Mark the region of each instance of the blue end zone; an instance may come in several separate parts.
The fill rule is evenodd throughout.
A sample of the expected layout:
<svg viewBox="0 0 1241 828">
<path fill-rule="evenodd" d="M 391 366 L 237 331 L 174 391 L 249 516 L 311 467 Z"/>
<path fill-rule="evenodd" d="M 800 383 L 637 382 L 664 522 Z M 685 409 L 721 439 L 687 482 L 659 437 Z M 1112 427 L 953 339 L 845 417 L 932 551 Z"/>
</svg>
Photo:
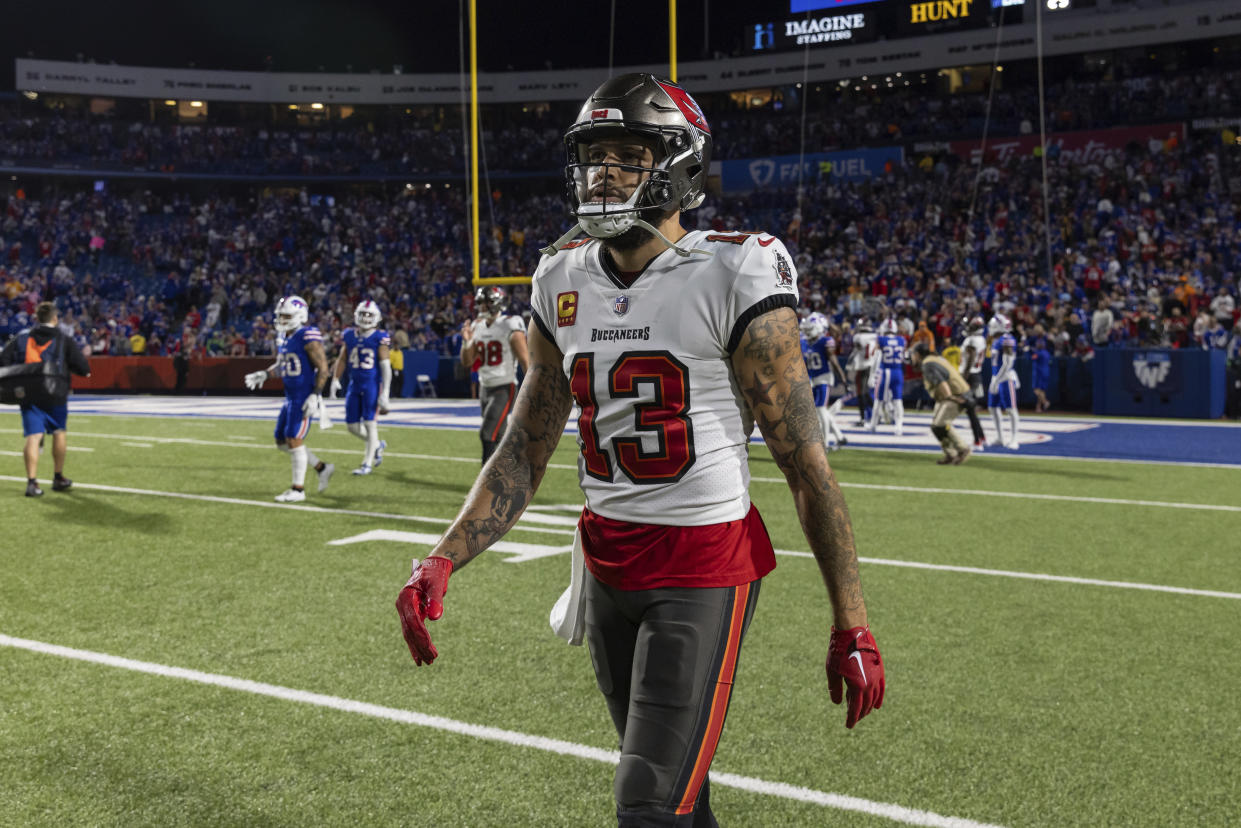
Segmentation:
<svg viewBox="0 0 1241 828">
<path fill-rule="evenodd" d="M 1215 422 L 1154 420 L 1144 421 L 1071 417 L 1023 416 L 1020 422 L 1020 450 L 987 447 L 984 454 L 1017 457 L 1047 457 L 1241 467 L 1241 424 Z M 272 396 L 224 397 L 112 396 L 78 394 L 70 399 L 70 431 L 73 427 L 72 415 L 142 416 L 269 420 L 273 422 L 284 398 Z M 428 427 L 476 431 L 482 422 L 477 400 L 449 400 L 393 399 L 393 412 L 378 419 L 382 427 Z M 907 414 L 902 436 L 895 435 L 892 425 L 883 425 L 874 434 L 855 426 L 856 412 L 845 408 L 837 418 L 850 444 L 847 450 L 866 449 L 938 451 L 938 445 L 929 430 L 930 416 L 926 413 Z M 344 423 L 344 400 L 330 400 L 327 405 L 335 423 Z M 988 413 L 979 414 L 990 437 L 994 430 L 993 420 Z M 969 425 L 962 416 L 954 426 L 968 440 Z M 571 416 L 565 432 L 576 435 L 576 420 Z"/>
</svg>

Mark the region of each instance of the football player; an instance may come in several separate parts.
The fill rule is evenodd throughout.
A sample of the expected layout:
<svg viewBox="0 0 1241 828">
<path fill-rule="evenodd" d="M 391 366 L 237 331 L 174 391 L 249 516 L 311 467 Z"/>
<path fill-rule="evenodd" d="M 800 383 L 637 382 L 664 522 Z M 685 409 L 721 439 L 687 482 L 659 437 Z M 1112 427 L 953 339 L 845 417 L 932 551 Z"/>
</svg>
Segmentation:
<svg viewBox="0 0 1241 828">
<path fill-rule="evenodd" d="M 965 407 L 970 423 L 973 436 L 973 449 L 980 452 L 984 449 L 986 438 L 977 414 L 976 405 L 987 400 L 983 390 L 982 373 L 987 354 L 987 342 L 984 334 L 985 324 L 982 317 L 975 315 L 966 322 L 966 336 L 960 347 L 961 356 L 960 360 L 961 374 L 971 387 L 966 399 L 973 404 Z"/>
<path fill-rule="evenodd" d="M 801 322 L 800 328 L 803 339 L 802 344 L 803 355 L 812 384 L 814 400 L 826 439 L 835 439 L 835 449 L 847 445 L 847 440 L 835 420 L 834 415 L 838 412 L 842 401 L 838 400 L 836 404 L 830 404 L 830 389 L 835 383 L 836 375 L 843 379 L 844 375 L 836 355 L 836 341 L 829 333 L 829 322 L 822 313 L 812 313 Z"/>
<path fill-rule="evenodd" d="M 583 566 L 573 583 L 583 597 L 567 638 L 586 637 L 600 690 L 622 740 L 614 787 L 619 825 L 712 825 L 707 775 L 726 714 L 741 645 L 764 576 L 776 565 L 770 539 L 748 495 L 748 436 L 754 419 L 793 491 L 794 502 L 825 581 L 836 624 L 827 643 L 827 675 L 833 701 L 841 701 L 848 685 L 848 728 L 883 701 L 883 665 L 869 628 L 847 508 L 829 465 L 799 344 L 796 277 L 791 258 L 781 241 L 764 233 L 686 232 L 680 214 L 702 203 L 710 164 L 711 133 L 700 109 L 684 89 L 651 75 L 632 73 L 610 78 L 588 99 L 566 136 L 568 192 L 576 226 L 543 252 L 532 286 L 531 371 L 521 388 L 508 429 L 446 534 L 415 570 L 396 601 L 404 635 L 416 664 L 430 663 L 437 655 L 425 621 L 441 617 L 447 578 L 511 529 L 535 493 L 575 402 L 578 406 L 579 480 L 587 502 L 578 524 Z"/>
<path fill-rule="evenodd" d="M 520 365 L 524 377 L 530 367 L 525 323 L 520 316 L 507 314 L 508 298 L 502 287 L 479 287 L 475 295 L 475 304 L 479 317 L 463 331 L 464 341 L 460 357 L 462 365 L 468 369 L 478 363 L 480 409 L 482 413 L 481 437 L 483 463 L 490 458 L 503 434 L 516 396 L 516 367 Z"/>
<path fill-rule="evenodd" d="M 335 397 L 341 385 L 340 380 L 347 362 L 350 370 L 346 398 L 346 423 L 349 431 L 366 443 L 362 465 L 353 471 L 353 475 L 368 475 L 381 464 L 387 443 L 379 438 L 376 414 L 387 414 L 390 406 L 389 395 L 391 382 L 390 339 L 387 332 L 379 328 L 381 312 L 377 304 L 369 299 L 358 304 L 354 315 L 355 327 L 347 328 L 342 335 L 342 348 L 334 364 L 330 396 Z"/>
<path fill-rule="evenodd" d="M 871 398 L 871 376 L 877 352 L 876 337 L 871 322 L 865 318 L 860 318 L 856 324 L 852 350 L 849 360 L 850 368 L 854 369 L 854 377 L 858 408 L 858 420 L 855 425 L 859 427 L 865 426 L 871 419 L 873 402 Z"/>
<path fill-rule="evenodd" d="M 1019 420 L 1016 392 L 1020 386 L 1014 366 L 1017 344 L 1012 332 L 1011 322 L 1006 316 L 997 313 L 988 324 L 988 331 L 992 338 L 991 353 L 991 379 L 989 387 L 988 402 L 995 424 L 997 435 L 996 441 L 992 443 L 1014 450 L 1019 448 L 1018 436 Z M 1007 412 L 1012 434 L 1005 439 L 1000 410 Z"/>
<path fill-rule="evenodd" d="M 874 382 L 875 400 L 868 431 L 876 432 L 881 411 L 890 415 L 896 436 L 902 436 L 904 415 L 903 394 L 904 360 L 907 343 L 905 337 L 900 335 L 895 319 L 887 319 L 881 323 L 875 343 L 878 359 L 878 372 Z"/>
<path fill-rule="evenodd" d="M 292 295 L 281 298 L 276 306 L 274 323 L 278 334 L 278 353 L 276 361 L 266 369 L 246 374 L 245 383 L 250 390 L 257 390 L 271 375 L 283 378 L 285 401 L 278 416 L 274 435 L 277 448 L 291 455 L 292 471 L 292 486 L 274 498 L 278 502 L 292 503 L 305 501 L 304 482 L 307 466 L 313 467 L 318 477 L 318 492 L 326 491 L 335 466 L 324 462 L 308 449 L 305 442 L 312 420 L 318 416 L 321 429 L 329 428 L 331 424 L 322 400 L 322 392 L 330 375 L 321 332 L 317 327 L 308 325 L 308 305 L 300 296 Z"/>
</svg>

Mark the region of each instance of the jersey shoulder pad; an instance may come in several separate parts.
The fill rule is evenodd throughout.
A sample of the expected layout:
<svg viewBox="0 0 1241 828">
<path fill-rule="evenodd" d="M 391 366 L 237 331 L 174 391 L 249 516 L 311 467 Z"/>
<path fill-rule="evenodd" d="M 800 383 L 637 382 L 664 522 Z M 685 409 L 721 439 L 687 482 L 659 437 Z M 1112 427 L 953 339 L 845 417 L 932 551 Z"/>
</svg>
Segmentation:
<svg viewBox="0 0 1241 828">
<path fill-rule="evenodd" d="M 303 326 L 300 330 L 301 339 L 305 342 L 317 341 L 321 342 L 323 338 L 322 334 L 316 326 Z"/>
</svg>

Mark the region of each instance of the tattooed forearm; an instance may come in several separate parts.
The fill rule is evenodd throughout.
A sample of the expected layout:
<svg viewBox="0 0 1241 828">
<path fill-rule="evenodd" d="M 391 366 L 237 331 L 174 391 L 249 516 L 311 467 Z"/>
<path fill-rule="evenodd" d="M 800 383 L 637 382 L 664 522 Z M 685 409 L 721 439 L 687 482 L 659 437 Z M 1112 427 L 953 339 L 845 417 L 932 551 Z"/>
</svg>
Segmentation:
<svg viewBox="0 0 1241 828">
<path fill-rule="evenodd" d="M 750 325 L 733 358 L 734 373 L 775 460 L 789 483 L 802 527 L 827 586 L 838 626 L 850 627 L 865 623 L 865 609 L 858 571 L 856 550 L 850 517 L 842 494 L 827 460 L 821 423 L 814 403 L 810 381 L 801 358 L 796 314 L 790 309 L 782 308 L 759 317 Z"/>
<path fill-rule="evenodd" d="M 559 441 L 572 404 L 567 380 L 557 366 L 536 363 L 523 384 L 503 439 L 475 482 L 459 515 L 435 549 L 435 553 L 453 560 L 454 569 L 459 568 L 498 540 L 514 525 L 533 497 L 546 470 L 547 464 Z"/>
</svg>

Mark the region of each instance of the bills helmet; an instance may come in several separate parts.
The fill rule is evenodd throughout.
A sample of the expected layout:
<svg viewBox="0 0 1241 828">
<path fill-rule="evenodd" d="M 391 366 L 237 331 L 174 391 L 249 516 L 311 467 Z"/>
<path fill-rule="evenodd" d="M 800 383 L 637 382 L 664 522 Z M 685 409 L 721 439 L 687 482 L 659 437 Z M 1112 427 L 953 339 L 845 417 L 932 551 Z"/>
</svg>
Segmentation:
<svg viewBox="0 0 1241 828">
<path fill-rule="evenodd" d="M 308 319 L 308 305 L 304 299 L 296 295 L 290 295 L 280 299 L 276 307 L 274 315 L 274 323 L 277 330 L 283 334 L 290 334 L 307 323 Z"/>
<path fill-rule="evenodd" d="M 686 91 L 675 84 L 646 73 L 627 73 L 606 81 L 587 99 L 564 139 L 567 153 L 566 186 L 571 211 L 587 234 L 598 239 L 619 236 L 641 219 L 648 220 L 672 211 L 693 209 L 703 202 L 713 142 L 710 129 L 700 107 Z M 651 150 L 654 159 L 646 162 L 644 154 L 616 148 L 612 153 L 613 162 L 598 143 L 610 139 L 628 140 Z M 639 183 L 629 195 L 609 192 L 615 176 L 639 173 Z"/>
<path fill-rule="evenodd" d="M 997 313 L 992 318 L 988 324 L 989 335 L 996 336 L 1012 332 L 1012 321 L 1002 314 Z"/>
<path fill-rule="evenodd" d="M 890 318 L 886 318 L 879 326 L 878 331 L 878 335 L 893 336 L 899 334 L 899 328 L 896 321 Z"/>
<path fill-rule="evenodd" d="M 499 315 L 504 311 L 508 304 L 506 292 L 500 287 L 494 285 L 489 287 L 479 287 L 475 294 L 475 304 L 477 312 L 481 315 Z"/>
<path fill-rule="evenodd" d="M 382 316 L 381 312 L 377 304 L 373 301 L 368 299 L 361 302 L 355 307 L 354 320 L 356 327 L 362 330 L 372 330 L 379 326 Z"/>
<path fill-rule="evenodd" d="M 827 333 L 829 325 L 827 318 L 821 313 L 816 312 L 810 314 L 800 322 L 800 329 L 802 334 L 808 342 L 812 343 L 816 342 L 823 337 Z"/>
</svg>

